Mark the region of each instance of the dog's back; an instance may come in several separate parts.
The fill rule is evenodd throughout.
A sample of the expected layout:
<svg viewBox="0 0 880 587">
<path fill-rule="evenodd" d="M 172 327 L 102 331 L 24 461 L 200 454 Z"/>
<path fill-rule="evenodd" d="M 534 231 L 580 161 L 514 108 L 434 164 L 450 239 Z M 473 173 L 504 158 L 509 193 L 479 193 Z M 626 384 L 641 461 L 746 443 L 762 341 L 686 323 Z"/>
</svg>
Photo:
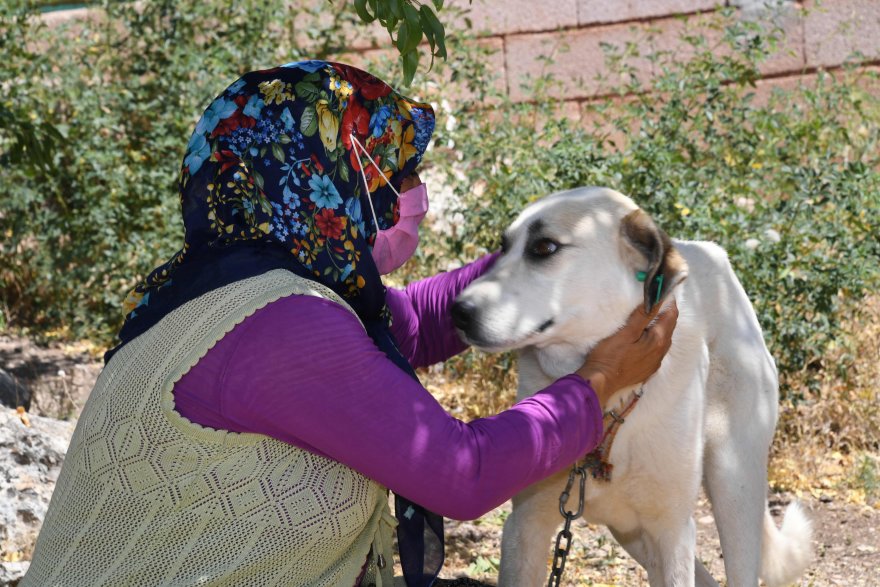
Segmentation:
<svg viewBox="0 0 880 587">
<path fill-rule="evenodd" d="M 802 574 L 811 559 L 811 525 L 796 503 L 788 508 L 781 532 L 775 525 L 766 507 L 767 467 L 768 450 L 776 427 L 778 407 L 778 376 L 775 363 L 765 344 L 757 316 L 723 249 L 713 243 L 676 241 L 675 246 L 689 263 L 690 275 L 686 287 L 698 314 L 704 317 L 710 362 L 706 386 L 704 431 L 704 485 L 712 503 L 725 557 L 729 585 L 752 584 L 753 569 L 761 568 L 761 576 L 769 586 L 789 584 Z M 760 543 L 752 539 L 758 526 L 763 529 Z"/>
</svg>

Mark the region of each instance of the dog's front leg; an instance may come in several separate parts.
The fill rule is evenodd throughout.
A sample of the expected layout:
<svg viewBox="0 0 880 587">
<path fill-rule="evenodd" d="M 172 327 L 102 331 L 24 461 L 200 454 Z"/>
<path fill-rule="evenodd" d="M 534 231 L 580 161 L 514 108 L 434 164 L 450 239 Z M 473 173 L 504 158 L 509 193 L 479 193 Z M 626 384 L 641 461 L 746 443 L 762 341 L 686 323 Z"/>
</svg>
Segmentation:
<svg viewBox="0 0 880 587">
<path fill-rule="evenodd" d="M 513 498 L 513 512 L 505 522 L 502 537 L 502 554 L 498 587 L 538 587 L 546 583 L 547 571 L 548 551 L 554 531 L 563 520 L 559 512 L 559 495 L 564 488 L 567 473 L 557 475 L 530 486 Z"/>
<path fill-rule="evenodd" d="M 653 540 L 660 564 L 659 573 L 649 579 L 651 587 L 695 587 L 695 561 L 696 527 L 692 517 L 688 517 L 687 520 L 674 525 L 664 525 L 660 528 L 649 528 L 648 532 Z"/>
</svg>

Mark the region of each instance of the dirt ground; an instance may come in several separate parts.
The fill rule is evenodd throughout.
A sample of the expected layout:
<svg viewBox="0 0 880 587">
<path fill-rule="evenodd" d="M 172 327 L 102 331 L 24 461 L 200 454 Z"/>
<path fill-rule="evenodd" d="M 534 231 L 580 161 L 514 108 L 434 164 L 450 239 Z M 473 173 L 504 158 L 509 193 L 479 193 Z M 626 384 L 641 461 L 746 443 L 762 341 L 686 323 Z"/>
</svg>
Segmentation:
<svg viewBox="0 0 880 587">
<path fill-rule="evenodd" d="M 797 585 L 801 587 L 877 587 L 880 582 L 880 510 L 870 507 L 808 498 L 801 501 L 813 521 L 815 562 Z M 647 574 L 614 540 L 606 529 L 581 522 L 575 523 L 574 542 L 561 585 L 569 586 L 608 586 L 633 587 L 647 585 Z M 447 522 L 447 562 L 443 577 L 466 576 L 494 584 L 497 578 L 497 566 L 500 549 L 501 525 L 511 509 L 508 503 L 475 522 Z M 720 546 L 708 500 L 701 496 L 695 511 L 698 534 L 698 556 L 722 586 L 724 573 Z M 784 507 L 792 500 L 790 495 L 776 494 L 770 496 L 771 510 L 779 523 Z M 551 545 L 548 541 L 548 560 Z"/>
<path fill-rule="evenodd" d="M 798 586 L 876 587 L 880 583 L 880 501 L 871 506 L 852 503 L 839 495 L 824 493 L 817 484 L 817 492 L 804 492 L 801 501 L 813 520 L 815 561 Z M 12 373 L 38 392 L 35 407 L 49 415 L 66 417 L 80 408 L 100 368 L 100 362 L 81 345 L 40 348 L 24 339 L 0 335 L 0 368 Z M 646 573 L 618 546 L 605 529 L 588 525 L 582 521 L 576 523 L 572 551 L 563 580 L 565 586 L 613 585 L 629 587 L 647 585 Z M 494 584 L 496 580 L 502 525 L 510 510 L 509 502 L 474 522 L 447 521 L 447 562 L 442 576 L 449 578 L 466 576 Z M 698 555 L 713 575 L 723 584 L 723 560 L 709 505 L 704 497 L 696 505 L 695 515 L 698 531 Z M 778 517 L 792 498 L 792 494 L 770 494 L 771 511 Z M 48 396 L 60 394 L 63 401 L 53 400 Z"/>
</svg>

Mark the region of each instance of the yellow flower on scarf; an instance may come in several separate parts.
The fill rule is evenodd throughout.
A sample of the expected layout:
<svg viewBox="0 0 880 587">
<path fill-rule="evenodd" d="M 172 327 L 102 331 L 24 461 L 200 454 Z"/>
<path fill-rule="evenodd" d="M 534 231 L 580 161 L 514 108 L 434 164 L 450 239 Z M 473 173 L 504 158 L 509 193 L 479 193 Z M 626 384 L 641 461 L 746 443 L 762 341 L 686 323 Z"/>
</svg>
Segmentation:
<svg viewBox="0 0 880 587">
<path fill-rule="evenodd" d="M 135 290 L 131 290 L 125 299 L 123 303 L 123 307 L 125 314 L 128 314 L 138 306 L 143 298 L 144 294 Z"/>
<path fill-rule="evenodd" d="M 264 97 L 265 104 L 270 104 L 274 102 L 280 104 L 286 100 L 293 100 L 295 95 L 290 83 L 286 83 L 277 79 L 270 82 L 263 81 L 259 84 L 259 88 Z"/>
<path fill-rule="evenodd" d="M 411 124 L 403 134 L 400 140 L 400 144 L 398 162 L 398 168 L 402 169 L 408 160 L 417 153 L 417 148 L 412 144 L 415 137 L 415 126 Z"/>
<path fill-rule="evenodd" d="M 322 99 L 317 102 L 316 107 L 320 137 L 324 146 L 327 151 L 332 151 L 336 149 L 337 140 L 339 129 L 339 120 L 335 114 L 330 110 L 328 100 Z"/>
<path fill-rule="evenodd" d="M 368 188 L 370 193 L 374 192 L 377 188 L 388 184 L 393 174 L 392 170 L 385 165 L 383 165 L 382 173 L 381 175 L 374 170 L 366 173 L 368 181 Z"/>
<path fill-rule="evenodd" d="M 353 87 L 350 82 L 334 75 L 331 75 L 329 85 L 330 89 L 334 91 L 339 101 L 343 102 L 349 98 L 353 92 Z"/>
<path fill-rule="evenodd" d="M 413 105 L 409 101 L 402 99 L 397 99 L 397 103 L 400 115 L 407 120 L 412 120 L 412 115 L 411 113 Z"/>
</svg>

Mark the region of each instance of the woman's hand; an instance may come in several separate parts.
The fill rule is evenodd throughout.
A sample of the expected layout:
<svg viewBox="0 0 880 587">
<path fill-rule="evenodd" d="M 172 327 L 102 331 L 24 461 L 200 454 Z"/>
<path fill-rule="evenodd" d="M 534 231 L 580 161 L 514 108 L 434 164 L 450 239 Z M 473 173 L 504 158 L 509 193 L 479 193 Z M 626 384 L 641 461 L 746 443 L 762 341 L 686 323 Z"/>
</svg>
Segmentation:
<svg viewBox="0 0 880 587">
<path fill-rule="evenodd" d="M 633 312 L 622 329 L 599 342 L 588 355 L 584 364 L 577 372 L 581 376 L 590 382 L 603 408 L 612 395 L 620 389 L 640 383 L 648 379 L 659 367 L 663 358 L 671 345 L 671 340 L 678 316 L 677 305 L 673 302 L 671 306 L 658 316 L 659 306 L 650 314 L 645 314 L 641 307 Z M 656 322 L 651 323 L 656 317 Z"/>
</svg>

